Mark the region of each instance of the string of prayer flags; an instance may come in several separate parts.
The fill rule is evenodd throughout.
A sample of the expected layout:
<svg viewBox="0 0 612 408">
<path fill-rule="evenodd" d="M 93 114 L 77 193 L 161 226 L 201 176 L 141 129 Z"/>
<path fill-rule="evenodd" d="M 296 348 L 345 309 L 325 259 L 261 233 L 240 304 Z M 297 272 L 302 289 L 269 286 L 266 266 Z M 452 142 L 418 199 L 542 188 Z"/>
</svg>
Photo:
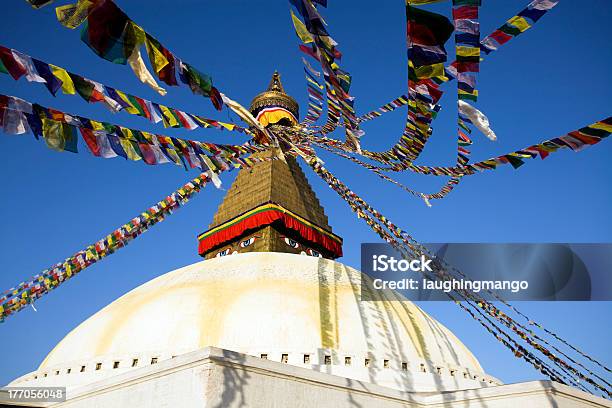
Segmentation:
<svg viewBox="0 0 612 408">
<path fill-rule="evenodd" d="M 393 111 L 398 108 L 406 105 L 409 103 L 409 99 L 408 95 L 401 95 L 390 102 L 383 105 L 377 109 L 369 112 L 359 117 L 358 119 L 360 123 L 366 121 L 373 119 L 376 117 L 380 116 L 384 113 Z"/>
<path fill-rule="evenodd" d="M 509 164 L 516 169 L 525 164 L 525 159 L 532 159 L 538 157 L 544 159 L 558 150 L 568 148 L 577 152 L 589 146 L 597 144 L 609 136 L 612 131 L 612 116 L 556 138 L 552 139 L 509 153 L 472 164 L 452 166 L 426 166 L 416 165 L 410 160 L 405 160 L 395 163 L 388 161 L 389 167 L 372 166 L 372 169 L 383 171 L 393 171 L 397 172 L 407 170 L 421 174 L 437 176 L 447 176 L 460 178 L 464 176 L 472 175 L 482 171 L 494 170 L 502 165 Z M 332 139 L 317 138 L 316 142 L 342 150 L 348 153 L 354 153 L 350 149 L 346 149 L 343 144 Z M 385 157 L 376 152 L 370 153 L 363 151 L 363 156 L 369 157 L 378 154 L 378 161 L 385 161 Z M 465 135 L 467 140 L 461 143 L 471 143 L 470 139 Z"/>
<path fill-rule="evenodd" d="M 410 163 L 417 158 L 431 132 L 431 128 L 426 124 L 431 113 L 435 118 L 435 111 L 427 112 L 427 108 L 421 101 L 430 102 L 439 100 L 443 92 L 437 87 L 441 83 L 458 77 L 457 66 L 457 60 L 445 68 L 444 75 L 431 77 L 424 84 L 422 80 L 418 82 L 409 81 L 409 96 L 416 99 L 418 105 L 409 105 L 409 118 L 402 136 L 398 142 L 387 151 L 383 152 L 376 152 L 362 151 L 363 155 L 371 159 L 385 163 L 390 164 L 394 161 L 400 161 L 396 166 L 402 169 L 410 168 L 414 170 L 418 169 Z M 534 17 L 532 21 L 536 21 L 547 11 L 556 5 L 559 1 L 545 1 L 541 2 L 536 0 L 531 3 L 519 14 L 527 18 Z M 466 84 L 465 88 L 468 92 L 461 91 L 463 100 L 469 100 L 476 93 L 471 93 L 469 88 L 475 88 L 475 78 L 468 73 L 461 76 L 462 82 Z M 427 168 L 416 171 L 423 171 L 428 174 L 448 175 L 449 170 L 437 168 Z M 458 120 L 458 125 L 464 135 L 471 132 L 467 125 L 468 121 L 460 116 Z M 476 31 L 475 25 L 463 20 L 458 26 L 465 31 Z M 484 49 L 483 45 L 487 43 L 486 38 L 480 42 L 480 47 L 487 54 L 491 52 Z M 465 13 L 456 13 L 458 17 L 466 17 Z M 464 147 L 463 142 L 458 140 L 460 146 Z M 439 105 L 432 105 L 439 109 Z M 460 135 L 458 139 L 463 139 Z"/>
<path fill-rule="evenodd" d="M 455 29 L 456 62 L 454 66 L 457 72 L 457 92 L 458 102 L 462 102 L 466 100 L 476 101 L 478 94 L 476 87 L 476 77 L 475 73 L 479 72 L 480 48 L 480 35 L 479 8 L 481 4 L 481 0 L 453 0 L 453 8 L 452 12 Z M 457 164 L 461 165 L 465 165 L 469 162 L 470 150 L 466 147 L 472 143 L 461 129 L 465 130 L 466 126 L 464 121 L 460 115 L 458 119 Z"/>
<path fill-rule="evenodd" d="M 314 141 L 318 146 L 332 153 L 349 160 L 375 173 L 378 177 L 399 187 L 413 196 L 423 198 L 427 206 L 432 207 L 428 199 L 441 199 L 450 193 L 456 184 L 458 184 L 457 178 L 454 178 L 442 187 L 441 190 L 436 193 L 426 194 L 414 190 L 381 172 L 376 167 L 347 154 L 333 149 L 324 144 Z"/>
<path fill-rule="evenodd" d="M 319 80 L 321 73 L 313 69 L 305 58 L 302 58 L 307 86 L 308 100 L 308 107 L 307 114 L 301 124 L 311 125 L 319 119 L 323 110 L 323 101 L 324 97 L 323 95 L 324 85 L 321 84 Z"/>
<path fill-rule="evenodd" d="M 524 32 L 533 26 L 541 17 L 558 4 L 559 0 L 533 0 L 522 10 L 515 16 L 506 21 L 503 25 L 482 40 L 480 47 L 485 54 L 489 54 L 508 42 L 513 38 Z"/>
<path fill-rule="evenodd" d="M 533 145 L 520 150 L 473 164 L 466 167 L 467 171 L 482 171 L 494 169 L 500 165 L 509 164 L 516 169 L 523 165 L 525 159 L 532 159 L 538 157 L 544 159 L 550 154 L 560 149 L 568 148 L 573 151 L 578 152 L 589 146 L 597 144 L 612 133 L 612 117 L 610 117 L 574 131 L 562 136 Z"/>
<path fill-rule="evenodd" d="M 328 95 L 334 95 L 333 104 L 328 103 L 328 120 L 325 126 L 330 131 L 336 127 L 335 114 L 330 118 L 329 111 L 330 106 L 338 107 L 345 124 L 347 141 L 355 150 L 359 149 L 359 136 L 358 125 L 354 107 L 354 97 L 349 94 L 352 78 L 348 72 L 341 69 L 338 62 L 342 55 L 338 49 L 337 44 L 326 30 L 324 21 L 319 13 L 315 4 L 310 0 L 290 0 L 303 20 L 296 24 L 297 17 L 292 13 L 296 33 L 304 43 L 299 48 L 306 54 L 318 61 L 321 65 Z M 305 36 L 304 27 L 310 36 Z"/>
<path fill-rule="evenodd" d="M 442 107 L 436 103 L 441 97 L 443 93 L 436 82 L 432 79 L 422 79 L 418 81 L 409 81 L 409 92 L 407 96 L 403 95 L 379 109 L 383 112 L 392 110 L 404 104 L 408 105 L 408 113 L 405 128 L 399 141 L 388 150 L 383 152 L 374 152 L 362 149 L 361 154 L 373 160 L 389 164 L 396 161 L 405 162 L 412 162 L 419 156 L 432 132 L 430 124 Z M 374 111 L 360 117 L 366 120 L 370 120 L 381 115 Z"/>
<path fill-rule="evenodd" d="M 77 0 L 79 2 L 55 8 L 58 21 L 67 28 L 74 29 L 82 25 L 81 40 L 100 57 L 114 63 L 124 65 L 129 64 L 137 77 L 162 95 L 166 93 L 165 89 L 159 86 L 153 76 L 171 86 L 177 86 L 181 83 L 186 85 L 196 94 L 209 97 L 216 109 L 221 110 L 222 102 L 219 91 L 215 88 L 211 77 L 198 71 L 195 67 L 183 61 L 172 53 L 150 34 L 132 20 L 111 0 Z M 143 44 L 150 63 L 153 68 L 153 75 L 148 69 L 144 63 L 141 52 Z"/>
<path fill-rule="evenodd" d="M 448 195 L 461 181 L 463 177 L 451 177 L 445 184 L 437 193 L 429 194 L 424 194 L 423 197 L 424 200 L 438 199 L 442 199 Z M 429 203 L 428 206 L 432 206 Z M 428 201 L 425 202 L 428 203 Z"/>
<path fill-rule="evenodd" d="M 42 82 L 35 78 L 41 78 L 49 91 L 54 96 L 61 89 L 64 94 L 73 95 L 77 94 L 90 103 L 102 103 L 113 113 L 121 111 L 134 115 L 143 117 L 154 123 L 162 122 L 164 127 L 183 128 L 191 130 L 198 128 L 214 128 L 221 130 L 235 131 L 246 134 L 251 133 L 247 128 L 230 123 L 222 122 L 189 113 L 135 96 L 109 86 L 68 71 L 64 68 L 53 65 L 0 45 L 0 61 L 7 63 L 17 75 L 10 75 L 16 80 L 25 75 L 29 81 Z M 18 61 L 31 60 L 31 64 L 24 65 Z M 15 59 L 15 55 L 20 56 L 20 60 Z M 0 72 L 9 73 L 6 69 Z"/>
<path fill-rule="evenodd" d="M 525 159 L 532 159 L 538 157 L 545 159 L 548 155 L 561 149 L 569 148 L 573 151 L 578 152 L 589 146 L 594 145 L 606 138 L 612 133 L 612 116 L 559 137 L 552 139 L 509 153 L 465 166 L 449 167 L 421 166 L 415 166 L 414 169 L 418 172 L 424 174 L 460 176 L 473 174 L 478 171 L 494 170 L 501 165 L 510 164 L 515 170 L 525 164 Z"/>
<path fill-rule="evenodd" d="M 479 72 L 480 46 L 480 25 L 478 17 L 481 0 L 453 0 L 453 17 L 455 28 L 456 58 L 456 68 L 459 73 L 474 72 Z"/>
<path fill-rule="evenodd" d="M 374 119 L 380 116 L 384 113 L 393 111 L 398 108 L 409 104 L 409 99 L 408 95 L 402 95 L 385 104 L 378 108 L 360 116 L 357 119 L 359 123 L 360 123 Z M 320 134 L 324 132 L 319 131 Z"/>
<path fill-rule="evenodd" d="M 7 317 L 13 315 L 75 276 L 81 271 L 124 247 L 151 227 L 164 220 L 176 210 L 184 205 L 210 181 L 210 175 L 203 173 L 198 176 L 146 210 L 139 215 L 98 241 L 77 252 L 73 255 L 3 293 L 0 297 L 0 322 L 4 322 Z"/>
<path fill-rule="evenodd" d="M 414 161 L 420 154 L 432 131 L 430 124 L 435 117 L 439 108 L 436 104 L 442 95 L 437 78 L 444 75 L 444 63 L 447 58 L 445 44 L 454 30 L 449 20 L 444 16 L 411 6 L 412 2 L 407 2 L 406 7 L 408 68 L 408 96 L 409 100 L 406 124 L 400 140 L 386 152 L 364 152 L 365 156 L 375 160 L 386 162 L 395 161 Z"/>
<path fill-rule="evenodd" d="M 52 150 L 78 152 L 77 142 L 79 133 L 89 151 L 96 157 L 108 158 L 119 157 L 135 161 L 141 160 L 150 165 L 169 163 L 192 168 L 208 169 L 211 162 L 219 169 L 229 169 L 242 166 L 245 162 L 239 156 L 249 153 L 257 153 L 265 148 L 248 142 L 241 145 L 225 145 L 175 138 L 124 127 L 69 114 L 53 109 L 34 104 L 12 96 L 0 95 L 0 127 L 6 134 L 21 134 L 31 131 L 37 139 L 42 137 Z"/>
<path fill-rule="evenodd" d="M 487 55 L 498 49 L 501 45 L 505 44 L 512 38 L 525 31 L 532 26 L 548 11 L 558 4 L 558 0 L 533 0 L 526 8 L 510 19 L 501 27 L 481 40 L 479 46 L 481 50 Z M 445 80 L 451 80 L 457 77 L 457 62 L 456 60 L 445 68 Z M 516 23 L 523 28 L 523 31 L 511 27 Z M 513 34 L 508 34 L 502 30 L 503 26 L 505 31 Z M 484 58 L 480 53 L 480 61 Z M 529 26 L 528 28 L 525 24 L 525 21 Z"/>
<path fill-rule="evenodd" d="M 322 134 L 331 133 L 338 125 L 342 114 L 339 100 L 336 97 L 335 91 L 330 83 L 325 79 L 325 84 L 327 103 L 327 118 L 326 122 L 322 128 Z"/>
<path fill-rule="evenodd" d="M 407 23 L 408 59 L 411 63 L 409 65 L 409 78 L 415 80 L 443 75 L 444 69 L 444 63 L 447 59 L 447 54 L 444 45 L 449 38 L 453 31 L 453 26 L 447 18 L 439 14 L 420 9 L 407 4 L 406 9 Z"/>
</svg>

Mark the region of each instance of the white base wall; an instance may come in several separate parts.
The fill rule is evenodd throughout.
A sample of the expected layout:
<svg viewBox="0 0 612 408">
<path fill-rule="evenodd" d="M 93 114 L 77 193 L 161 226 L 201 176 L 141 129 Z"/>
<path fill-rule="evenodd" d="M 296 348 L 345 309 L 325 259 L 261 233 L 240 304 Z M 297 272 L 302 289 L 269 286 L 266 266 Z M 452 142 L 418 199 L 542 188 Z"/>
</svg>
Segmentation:
<svg viewBox="0 0 612 408">
<path fill-rule="evenodd" d="M 497 408 L 505 407 L 538 408 L 612 407 L 611 402 L 566 386 L 549 381 L 537 381 L 450 392 L 403 392 L 363 382 L 323 373 L 216 348 L 209 347 L 204 349 L 122 374 L 85 386 L 68 391 L 68 400 L 62 403 L 50 404 L 36 404 L 31 406 L 60 408 L 119 408 L 162 407 L 201 408 L 256 407 L 302 408 L 319 407 L 345 408 L 366 407 L 394 408 L 399 407 L 432 408 L 478 407 Z M 0 404 L 11 405 L 4 394 L 0 394 Z"/>
</svg>

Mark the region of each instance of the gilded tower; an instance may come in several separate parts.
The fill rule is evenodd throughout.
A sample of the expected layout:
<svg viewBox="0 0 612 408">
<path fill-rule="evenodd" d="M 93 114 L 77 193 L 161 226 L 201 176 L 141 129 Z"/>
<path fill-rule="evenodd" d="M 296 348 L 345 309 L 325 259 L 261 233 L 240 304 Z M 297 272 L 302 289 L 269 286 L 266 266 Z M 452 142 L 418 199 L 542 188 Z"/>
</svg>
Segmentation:
<svg viewBox="0 0 612 408">
<path fill-rule="evenodd" d="M 199 235 L 199 254 L 207 259 L 239 253 L 252 252 L 282 252 L 308 255 L 334 259 L 342 256 L 342 239 L 333 233 L 324 210 L 295 158 L 283 154 L 279 148 L 271 148 L 255 156 L 270 158 L 274 160 L 258 162 L 253 166 L 240 171 L 217 211 L 207 231 Z M 299 106 L 293 98 L 285 93 L 279 74 L 275 72 L 266 91 L 256 96 L 251 103 L 250 111 L 263 126 L 296 126 L 299 118 Z"/>
</svg>

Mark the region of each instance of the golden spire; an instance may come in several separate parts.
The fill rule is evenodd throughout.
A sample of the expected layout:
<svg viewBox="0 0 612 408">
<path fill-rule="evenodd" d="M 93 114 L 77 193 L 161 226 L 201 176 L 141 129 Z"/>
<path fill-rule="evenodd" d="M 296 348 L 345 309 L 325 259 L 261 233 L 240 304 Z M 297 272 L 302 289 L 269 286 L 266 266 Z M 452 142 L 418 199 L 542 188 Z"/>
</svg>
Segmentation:
<svg viewBox="0 0 612 408">
<path fill-rule="evenodd" d="M 267 90 L 270 91 L 275 91 L 283 93 L 285 93 L 284 89 L 281 82 L 280 75 L 277 70 L 275 70 Z"/>
<path fill-rule="evenodd" d="M 207 259 L 236 253 L 257 252 L 284 252 L 336 259 L 342 255 L 342 238 L 333 233 L 322 206 L 295 158 L 286 154 L 282 160 L 272 160 L 280 156 L 280 148 L 271 148 L 253 155 L 262 160 L 240 171 L 214 216 L 208 230 L 198 236 L 199 244 L 199 254 Z M 279 73 L 275 70 L 267 90 L 254 97 L 250 107 L 251 112 L 263 125 L 292 126 L 297 124 L 298 105 L 296 101 L 284 92 Z"/>
</svg>

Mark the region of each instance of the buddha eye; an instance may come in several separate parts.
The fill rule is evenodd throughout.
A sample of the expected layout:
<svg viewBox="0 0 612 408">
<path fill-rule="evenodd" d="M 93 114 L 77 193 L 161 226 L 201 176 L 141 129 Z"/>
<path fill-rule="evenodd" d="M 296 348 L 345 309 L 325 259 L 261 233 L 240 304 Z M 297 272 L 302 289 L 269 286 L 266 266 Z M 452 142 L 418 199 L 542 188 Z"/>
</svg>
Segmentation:
<svg viewBox="0 0 612 408">
<path fill-rule="evenodd" d="M 295 249 L 299 247 L 299 244 L 294 240 L 290 238 L 286 237 L 285 236 L 284 240 L 286 243 L 286 244 Z"/>
<path fill-rule="evenodd" d="M 240 242 L 240 247 L 243 248 L 250 246 L 255 240 L 255 237 L 251 237 L 247 239 Z"/>
<path fill-rule="evenodd" d="M 312 249 L 308 249 L 307 251 L 308 255 L 316 257 L 322 257 L 321 253 L 317 251 Z"/>
<path fill-rule="evenodd" d="M 217 253 L 216 257 L 220 257 L 228 255 L 230 252 L 231 248 L 227 248 Z"/>
</svg>

